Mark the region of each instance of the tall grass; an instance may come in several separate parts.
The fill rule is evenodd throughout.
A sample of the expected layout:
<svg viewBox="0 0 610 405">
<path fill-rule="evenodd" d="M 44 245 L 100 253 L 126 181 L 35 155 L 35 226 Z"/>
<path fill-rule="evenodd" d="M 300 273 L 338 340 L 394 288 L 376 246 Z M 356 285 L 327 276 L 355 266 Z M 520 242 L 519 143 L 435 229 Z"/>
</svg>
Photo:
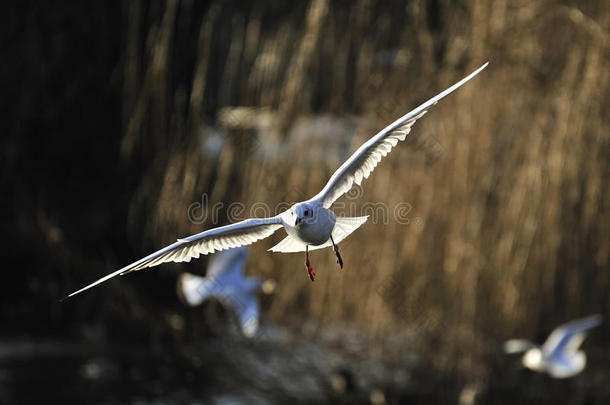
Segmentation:
<svg viewBox="0 0 610 405">
<path fill-rule="evenodd" d="M 594 312 L 610 314 L 610 54 L 609 49 L 610 3 L 604 1 L 568 2 L 555 1 L 421 2 L 371 2 L 339 3 L 317 0 L 291 6 L 260 1 L 240 8 L 218 0 L 205 7 L 197 2 L 169 0 L 125 4 L 123 158 L 127 165 L 138 165 L 145 173 L 132 200 L 128 226 L 133 242 L 144 253 L 178 237 L 215 225 L 189 223 L 186 208 L 206 192 L 210 203 L 242 201 L 248 208 L 258 201 L 274 205 L 281 200 L 295 201 L 315 194 L 349 152 L 385 125 L 489 60 L 491 65 L 471 82 L 436 106 L 415 126 L 407 142 L 396 148 L 364 183 L 358 207 L 368 201 L 383 201 L 392 211 L 401 201 L 410 203 L 409 223 L 366 224 L 341 245 L 346 269 L 339 271 L 331 250 L 314 252 L 311 259 L 320 276 L 313 285 L 306 277 L 301 254 L 271 254 L 265 251 L 280 239 L 279 235 L 254 247 L 249 272 L 276 278 L 279 286 L 268 313 L 276 322 L 295 326 L 351 322 L 361 327 L 375 343 L 392 334 L 403 334 L 441 370 L 484 376 L 487 371 L 480 359 L 498 348 L 500 340 L 519 335 L 538 337 L 560 321 Z M 311 127 L 311 137 L 294 139 L 295 122 L 330 114 L 338 121 L 357 117 L 354 131 L 340 136 Z M 201 146 L 218 130 L 225 142 L 218 156 L 203 155 Z M 273 145 L 288 153 L 283 159 L 266 146 Z M 326 151 L 325 159 L 316 159 L 312 151 Z"/>
</svg>

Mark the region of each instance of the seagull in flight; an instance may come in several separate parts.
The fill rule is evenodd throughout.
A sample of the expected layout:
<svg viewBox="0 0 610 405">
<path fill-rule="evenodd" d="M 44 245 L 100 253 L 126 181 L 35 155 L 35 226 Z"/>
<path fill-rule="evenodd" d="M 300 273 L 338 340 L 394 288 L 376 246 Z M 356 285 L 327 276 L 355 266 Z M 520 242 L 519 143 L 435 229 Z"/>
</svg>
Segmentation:
<svg viewBox="0 0 610 405">
<path fill-rule="evenodd" d="M 540 372 L 547 372 L 552 378 L 566 378 L 574 376 L 581 372 L 586 364 L 586 354 L 578 349 L 586 337 L 588 330 L 600 325 L 602 321 L 602 317 L 596 314 L 567 323 L 556 328 L 541 347 L 525 339 L 514 339 L 504 342 L 504 351 L 509 354 L 525 352 L 522 359 L 523 365 L 532 370 Z"/>
<path fill-rule="evenodd" d="M 268 294 L 274 290 L 275 285 L 274 281 L 257 278 L 244 277 L 244 269 L 248 254 L 247 246 L 230 249 L 214 254 L 208 267 L 206 277 L 202 277 L 188 273 L 182 273 L 179 277 L 177 283 L 177 292 L 182 301 L 190 306 L 196 306 L 211 298 L 217 299 L 226 307 L 230 308 L 236 315 L 243 333 L 247 338 L 255 335 L 258 329 L 260 309 L 257 294 L 261 292 Z"/>
<path fill-rule="evenodd" d="M 269 250 L 276 252 L 298 252 L 305 251 L 305 265 L 309 278 L 314 282 L 315 272 L 309 262 L 308 251 L 332 246 L 339 266 L 343 268 L 343 262 L 337 245 L 366 221 L 368 217 L 337 217 L 330 208 L 335 201 L 351 189 L 354 183 L 359 184 L 368 177 L 383 157 L 387 155 L 399 141 L 404 141 L 414 123 L 426 113 L 430 107 L 469 81 L 483 70 L 489 64 L 487 62 L 469 75 L 390 124 L 362 145 L 337 169 L 323 189 L 311 199 L 293 205 L 281 214 L 268 218 L 251 218 L 232 224 L 207 230 L 194 235 L 179 239 L 174 243 L 116 271 L 70 294 L 66 298 L 71 297 L 119 275 L 169 262 L 187 262 L 194 258 L 227 249 L 248 245 L 268 237 L 281 228 L 286 231 L 287 237 Z"/>
</svg>

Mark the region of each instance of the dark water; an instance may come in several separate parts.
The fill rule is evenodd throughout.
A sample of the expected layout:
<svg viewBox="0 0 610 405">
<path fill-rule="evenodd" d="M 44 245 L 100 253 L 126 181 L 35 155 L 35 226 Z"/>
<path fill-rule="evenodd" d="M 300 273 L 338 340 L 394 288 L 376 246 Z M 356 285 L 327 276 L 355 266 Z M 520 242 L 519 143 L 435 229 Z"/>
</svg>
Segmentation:
<svg viewBox="0 0 610 405">
<path fill-rule="evenodd" d="M 2 342 L 3 357 L 0 366 L 0 402 L 5 403 L 95 403 L 103 404 L 122 403 L 184 403 L 193 398 L 208 396 L 214 382 L 211 375 L 203 368 L 192 367 L 179 361 L 172 361 L 167 357 L 145 351 L 137 347 L 95 347 L 66 342 Z"/>
<path fill-rule="evenodd" d="M 362 343 L 351 331 L 342 331 L 334 336 L 321 336 L 319 341 L 307 339 L 275 328 L 267 328 L 252 341 L 232 334 L 214 338 L 172 349 L 135 346 L 111 346 L 63 341 L 37 340 L 0 340 L 0 403 L 30 404 L 52 403 L 123 404 L 198 404 L 203 403 L 226 404 L 287 403 L 380 403 L 394 402 L 404 394 L 391 387 L 401 387 L 403 391 L 412 384 L 412 376 L 407 367 L 413 359 L 403 358 L 385 364 L 364 355 Z M 395 401 L 387 396 L 394 390 Z M 334 349 L 327 344 L 335 338 Z M 337 338 L 344 343 L 337 346 Z"/>
<path fill-rule="evenodd" d="M 6 341 L 0 343 L 0 403 L 32 404 L 36 403 L 147 404 L 249 403 L 314 402 L 325 402 L 332 399 L 329 375 L 332 370 L 319 370 L 329 365 L 328 358 L 307 347 L 295 348 L 294 359 L 291 353 L 292 349 L 282 348 L 274 352 L 269 343 L 229 339 L 212 339 L 203 344 L 165 352 L 148 348 L 123 346 L 106 347 L 67 342 L 49 341 Z M 304 350 L 313 352 L 305 355 Z"/>
<path fill-rule="evenodd" d="M 443 377 L 422 357 L 411 350 L 405 340 L 389 338 L 384 344 L 385 355 L 376 354 L 356 330 L 347 326 L 333 326 L 313 334 L 297 334 L 277 327 L 265 326 L 254 339 L 248 340 L 229 329 L 219 335 L 177 344 L 145 344 L 112 345 L 85 338 L 81 341 L 29 339 L 0 339 L 0 404 L 264 404 L 268 403 L 415 404 L 606 404 L 610 394 L 610 385 L 606 379 L 609 361 L 602 352 L 591 348 L 589 366 L 580 376 L 566 380 L 557 380 L 520 368 L 516 358 L 508 358 L 500 353 L 489 359 L 488 376 L 476 379 L 471 376 Z"/>
</svg>

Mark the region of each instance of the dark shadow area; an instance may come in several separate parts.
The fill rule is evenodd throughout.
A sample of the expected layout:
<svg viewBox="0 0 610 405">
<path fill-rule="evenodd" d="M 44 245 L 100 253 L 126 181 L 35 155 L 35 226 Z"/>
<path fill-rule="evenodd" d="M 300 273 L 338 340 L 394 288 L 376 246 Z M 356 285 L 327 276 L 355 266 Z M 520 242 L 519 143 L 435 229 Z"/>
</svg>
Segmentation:
<svg viewBox="0 0 610 405">
<path fill-rule="evenodd" d="M 0 166 L 3 282 L 0 297 L 0 403 L 316 403 L 609 404 L 610 226 L 610 4 L 606 1 L 491 2 L 329 1 L 228 1 L 132 0 L 99 2 L 49 2 L 11 1 L 5 7 L 1 35 Z M 361 143 L 389 123 L 488 61 L 492 63 L 476 79 L 437 105 L 413 127 L 413 131 L 336 210 L 373 218 L 340 245 L 346 268 L 338 270 L 330 248 L 310 254 L 318 277 L 312 285 L 306 275 L 301 254 L 267 253 L 285 234 L 253 245 L 247 273 L 276 280 L 278 291 L 262 300 L 261 333 L 249 341 L 237 333 L 230 313 L 214 302 L 189 309 L 176 298 L 176 279 L 182 270 L 204 275 L 209 258 L 163 265 L 121 277 L 60 303 L 69 293 L 182 237 L 252 216 L 275 213 L 318 192 L 333 172 Z M 583 373 L 569 380 L 555 380 L 522 368 L 518 357 L 503 354 L 502 341 L 519 336 L 541 342 L 559 323 L 593 313 L 601 313 L 606 320 L 583 344 L 589 360 Z"/>
</svg>

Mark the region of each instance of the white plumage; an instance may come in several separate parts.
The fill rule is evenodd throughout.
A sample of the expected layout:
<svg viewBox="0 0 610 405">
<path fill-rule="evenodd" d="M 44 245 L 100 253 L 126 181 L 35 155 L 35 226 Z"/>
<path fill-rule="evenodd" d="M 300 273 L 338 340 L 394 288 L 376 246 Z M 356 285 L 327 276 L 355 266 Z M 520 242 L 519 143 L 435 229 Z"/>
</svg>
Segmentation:
<svg viewBox="0 0 610 405">
<path fill-rule="evenodd" d="M 553 378 L 566 378 L 579 374 L 584 368 L 586 364 L 586 354 L 579 349 L 589 330 L 601 324 L 602 320 L 601 315 L 592 315 L 562 325 L 555 329 L 543 345 L 539 346 L 525 339 L 512 339 L 504 343 L 504 352 L 513 353 L 525 352 L 522 359 L 524 366 L 535 371 L 546 372 Z"/>
<path fill-rule="evenodd" d="M 269 236 L 283 226 L 289 236 L 270 250 L 278 252 L 295 252 L 332 246 L 342 267 L 342 261 L 335 245 L 364 223 L 366 216 L 351 219 L 339 218 L 329 209 L 334 201 L 350 190 L 354 183 L 359 184 L 368 177 L 383 157 L 387 155 L 398 142 L 404 140 L 415 122 L 440 100 L 466 83 L 488 66 L 487 62 L 468 76 L 398 119 L 371 138 L 353 153 L 347 161 L 336 170 L 320 193 L 309 200 L 295 204 L 290 209 L 275 217 L 258 219 L 249 219 L 233 224 L 209 230 L 181 239 L 170 245 L 108 275 L 69 295 L 73 296 L 118 275 L 168 262 L 181 262 L 226 249 L 247 245 Z"/>
<path fill-rule="evenodd" d="M 187 305 L 196 306 L 210 299 L 216 299 L 235 314 L 243 334 L 248 337 L 253 337 L 258 330 L 260 309 L 258 294 L 273 289 L 273 284 L 270 280 L 266 281 L 256 278 L 248 278 L 244 276 L 244 270 L 248 255 L 246 247 L 239 247 L 216 253 L 211 259 L 206 276 L 202 277 L 188 273 L 183 273 L 178 277 L 177 288 L 178 294 Z M 265 289 L 266 284 L 269 288 Z"/>
</svg>

